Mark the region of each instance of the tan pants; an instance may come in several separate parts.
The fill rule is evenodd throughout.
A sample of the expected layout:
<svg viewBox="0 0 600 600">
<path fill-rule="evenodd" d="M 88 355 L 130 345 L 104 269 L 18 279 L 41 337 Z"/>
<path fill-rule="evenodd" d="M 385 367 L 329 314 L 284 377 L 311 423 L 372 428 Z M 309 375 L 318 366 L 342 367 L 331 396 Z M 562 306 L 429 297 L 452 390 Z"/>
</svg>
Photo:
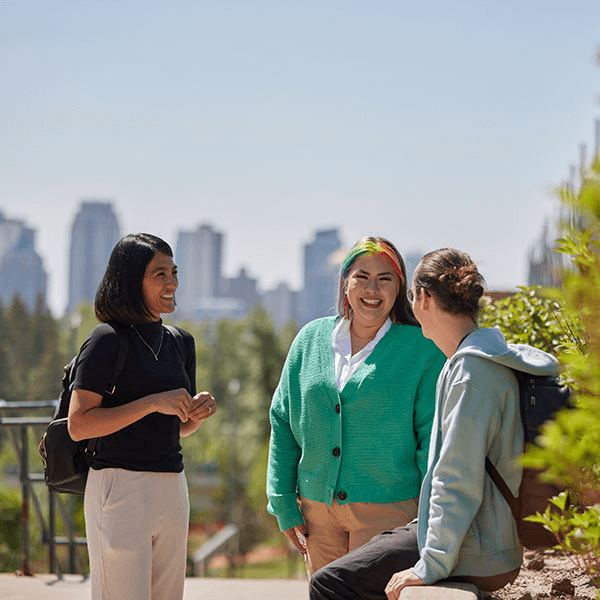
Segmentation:
<svg viewBox="0 0 600 600">
<path fill-rule="evenodd" d="M 383 531 L 405 525 L 417 516 L 418 498 L 392 503 L 349 503 L 341 505 L 334 499 L 331 506 L 321 502 L 300 498 L 299 504 L 309 536 L 306 540 L 307 552 L 306 557 L 306 566 L 309 577 L 320 568 L 364 544 L 377 534 Z"/>
<path fill-rule="evenodd" d="M 99 470 L 90 469 L 84 499 L 84 507 L 91 576 L 92 600 L 181 600 L 183 596 L 186 566 L 189 500 L 185 473 L 167 473 L 139 472 L 110 468 Z"/>
</svg>

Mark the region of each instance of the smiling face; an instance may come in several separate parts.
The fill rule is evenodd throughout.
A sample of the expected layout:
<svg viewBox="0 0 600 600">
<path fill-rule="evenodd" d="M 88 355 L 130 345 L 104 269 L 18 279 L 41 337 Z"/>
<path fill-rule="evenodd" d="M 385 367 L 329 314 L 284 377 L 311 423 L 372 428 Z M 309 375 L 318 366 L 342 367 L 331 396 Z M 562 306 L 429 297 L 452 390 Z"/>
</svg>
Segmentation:
<svg viewBox="0 0 600 600">
<path fill-rule="evenodd" d="M 178 285 L 177 268 L 173 261 L 173 258 L 159 251 L 151 260 L 146 267 L 142 283 L 142 290 L 144 301 L 154 320 L 160 320 L 160 313 L 172 313 L 175 309 L 175 292 Z"/>
<path fill-rule="evenodd" d="M 355 324 L 365 326 L 382 325 L 388 317 L 395 303 L 400 287 L 399 277 L 390 258 L 381 253 L 369 254 L 356 259 L 349 272 L 345 284 L 346 294 L 350 305 L 353 311 L 353 320 Z"/>
</svg>

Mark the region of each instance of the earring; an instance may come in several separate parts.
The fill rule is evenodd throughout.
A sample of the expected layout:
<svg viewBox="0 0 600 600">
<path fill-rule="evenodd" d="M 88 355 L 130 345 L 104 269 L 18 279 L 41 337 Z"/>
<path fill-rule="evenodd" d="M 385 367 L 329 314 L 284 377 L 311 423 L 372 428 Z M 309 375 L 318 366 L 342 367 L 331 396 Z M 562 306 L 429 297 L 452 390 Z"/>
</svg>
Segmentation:
<svg viewBox="0 0 600 600">
<path fill-rule="evenodd" d="M 350 320 L 350 307 L 348 298 L 346 295 L 344 302 L 344 308 L 343 312 L 344 316 L 345 319 Z"/>
</svg>

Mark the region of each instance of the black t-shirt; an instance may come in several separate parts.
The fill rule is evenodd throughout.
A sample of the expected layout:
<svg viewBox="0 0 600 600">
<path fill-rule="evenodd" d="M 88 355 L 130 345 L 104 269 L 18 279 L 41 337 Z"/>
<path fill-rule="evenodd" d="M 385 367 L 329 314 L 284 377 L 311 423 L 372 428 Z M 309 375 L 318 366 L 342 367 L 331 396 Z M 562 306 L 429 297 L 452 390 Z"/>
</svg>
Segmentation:
<svg viewBox="0 0 600 600">
<path fill-rule="evenodd" d="M 186 357 L 181 357 L 173 335 L 159 322 L 135 325 L 138 332 L 155 352 L 159 347 L 162 332 L 162 344 L 156 361 L 151 350 L 130 327 L 119 327 L 119 335 L 110 325 L 102 324 L 96 327 L 82 346 L 76 368 L 74 388 L 90 391 L 103 395 L 101 407 L 119 406 L 148 395 L 184 387 L 192 396 L 196 394 L 195 375 L 195 348 L 193 336 L 180 328 L 185 343 Z M 183 468 L 180 440 L 180 421 L 178 417 L 154 412 L 114 433 L 99 439 L 96 448 L 97 452 L 91 466 L 95 469 L 114 467 L 137 471 L 170 472 L 181 472 Z M 120 335 L 127 335 L 129 344 L 126 361 L 116 384 L 115 394 L 109 395 L 105 393 L 113 374 L 120 346 Z"/>
</svg>

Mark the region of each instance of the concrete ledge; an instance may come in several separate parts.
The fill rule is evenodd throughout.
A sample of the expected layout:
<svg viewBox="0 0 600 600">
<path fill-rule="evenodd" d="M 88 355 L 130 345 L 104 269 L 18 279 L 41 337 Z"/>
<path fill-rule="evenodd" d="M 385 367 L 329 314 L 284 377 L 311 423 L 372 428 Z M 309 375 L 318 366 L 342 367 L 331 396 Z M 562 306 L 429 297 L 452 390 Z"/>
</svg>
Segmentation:
<svg viewBox="0 0 600 600">
<path fill-rule="evenodd" d="M 475 585 L 464 583 L 438 583 L 440 584 L 429 586 L 410 586 L 403 589 L 400 594 L 400 600 L 476 600 L 479 596 L 479 590 Z"/>
</svg>

